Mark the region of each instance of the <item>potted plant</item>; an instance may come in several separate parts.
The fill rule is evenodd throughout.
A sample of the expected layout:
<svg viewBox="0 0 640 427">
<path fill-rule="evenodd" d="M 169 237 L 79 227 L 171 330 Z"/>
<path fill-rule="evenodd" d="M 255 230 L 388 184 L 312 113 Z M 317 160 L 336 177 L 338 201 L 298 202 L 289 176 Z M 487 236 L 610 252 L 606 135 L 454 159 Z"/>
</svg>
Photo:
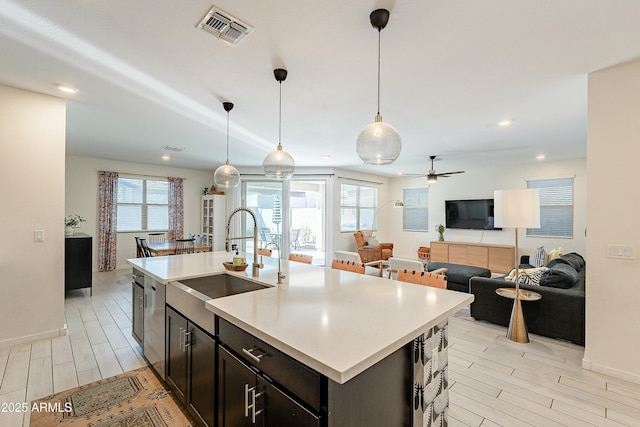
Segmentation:
<svg viewBox="0 0 640 427">
<path fill-rule="evenodd" d="M 80 216 L 76 214 L 72 215 L 70 215 L 66 218 L 65 219 L 65 235 L 73 235 L 75 231 L 75 228 L 78 228 L 82 222 L 85 222 L 86 220 Z"/>
<path fill-rule="evenodd" d="M 435 226 L 436 231 L 439 233 L 439 241 L 444 241 L 444 232 L 446 229 L 444 225 L 440 224 L 439 224 Z"/>
</svg>

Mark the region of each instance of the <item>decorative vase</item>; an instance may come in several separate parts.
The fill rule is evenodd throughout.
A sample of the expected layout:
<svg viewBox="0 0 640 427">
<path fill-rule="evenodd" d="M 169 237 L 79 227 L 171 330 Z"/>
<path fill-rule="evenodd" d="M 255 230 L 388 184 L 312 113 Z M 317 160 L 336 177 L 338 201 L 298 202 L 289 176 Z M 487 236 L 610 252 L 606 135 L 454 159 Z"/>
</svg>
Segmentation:
<svg viewBox="0 0 640 427">
<path fill-rule="evenodd" d="M 437 240 L 441 241 L 444 241 L 444 237 L 442 232 L 439 233 L 439 239 Z"/>
<path fill-rule="evenodd" d="M 74 235 L 74 228 L 69 226 L 65 227 L 65 234 L 66 236 L 70 236 Z"/>
</svg>

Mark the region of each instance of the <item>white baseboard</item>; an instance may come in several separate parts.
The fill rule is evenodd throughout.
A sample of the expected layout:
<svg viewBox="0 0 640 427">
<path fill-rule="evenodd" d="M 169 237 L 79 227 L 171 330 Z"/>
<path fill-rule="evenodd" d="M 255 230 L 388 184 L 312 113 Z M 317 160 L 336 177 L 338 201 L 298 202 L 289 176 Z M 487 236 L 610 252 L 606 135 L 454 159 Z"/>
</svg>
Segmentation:
<svg viewBox="0 0 640 427">
<path fill-rule="evenodd" d="M 640 384 L 640 375 L 618 370 L 604 365 L 596 364 L 588 360 L 583 358 L 582 361 L 582 368 L 588 370 L 600 373 L 634 383 Z"/>
<path fill-rule="evenodd" d="M 5 340 L 0 342 L 0 348 L 4 348 L 39 340 L 63 336 L 67 334 L 67 328 L 66 323 L 63 328 L 55 330 L 47 331 L 41 333 Z"/>
</svg>

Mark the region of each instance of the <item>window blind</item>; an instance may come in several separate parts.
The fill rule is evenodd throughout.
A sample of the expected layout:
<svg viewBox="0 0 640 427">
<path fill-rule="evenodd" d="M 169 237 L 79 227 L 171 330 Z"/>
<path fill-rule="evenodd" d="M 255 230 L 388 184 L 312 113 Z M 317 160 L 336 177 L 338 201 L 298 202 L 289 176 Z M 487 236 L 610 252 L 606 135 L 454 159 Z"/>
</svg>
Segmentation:
<svg viewBox="0 0 640 427">
<path fill-rule="evenodd" d="M 537 236 L 550 237 L 569 238 L 573 238 L 573 218 L 574 196 L 574 178 L 558 178 L 554 179 L 539 179 L 527 181 L 527 188 L 539 188 L 540 196 L 540 219 L 541 227 L 534 229 L 527 229 L 527 236 Z"/>
<path fill-rule="evenodd" d="M 428 231 L 428 188 L 413 188 L 411 189 L 403 189 L 403 201 L 404 205 L 403 214 L 403 231 Z"/>
</svg>

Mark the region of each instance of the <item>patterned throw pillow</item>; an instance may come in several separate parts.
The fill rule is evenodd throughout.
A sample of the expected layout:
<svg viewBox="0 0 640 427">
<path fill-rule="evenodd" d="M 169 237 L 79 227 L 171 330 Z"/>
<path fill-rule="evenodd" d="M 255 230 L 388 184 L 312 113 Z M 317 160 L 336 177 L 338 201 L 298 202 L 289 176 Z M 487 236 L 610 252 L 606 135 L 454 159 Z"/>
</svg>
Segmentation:
<svg viewBox="0 0 640 427">
<path fill-rule="evenodd" d="M 549 271 L 549 268 L 545 267 L 538 268 L 519 270 L 519 284 L 525 285 L 540 286 L 540 282 L 541 278 L 544 273 Z M 512 277 L 510 281 L 514 283 L 516 278 Z M 512 276 L 515 276 L 515 272 L 512 272 Z"/>
<path fill-rule="evenodd" d="M 545 265 L 546 263 L 547 255 L 545 250 L 543 246 L 541 246 L 536 249 L 530 257 L 530 264 L 534 267 L 541 267 Z"/>
</svg>

